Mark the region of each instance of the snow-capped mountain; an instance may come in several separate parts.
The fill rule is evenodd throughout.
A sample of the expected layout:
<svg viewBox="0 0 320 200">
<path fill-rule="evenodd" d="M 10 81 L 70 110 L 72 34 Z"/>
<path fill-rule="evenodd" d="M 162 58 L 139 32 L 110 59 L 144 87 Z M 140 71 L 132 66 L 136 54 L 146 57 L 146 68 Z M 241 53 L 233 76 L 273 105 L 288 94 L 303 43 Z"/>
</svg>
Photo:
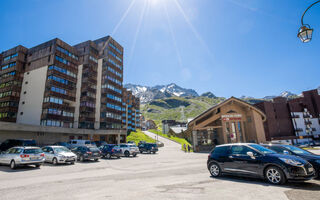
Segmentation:
<svg viewBox="0 0 320 200">
<path fill-rule="evenodd" d="M 152 87 L 138 85 L 130 84 L 126 84 L 124 87 L 128 89 L 130 91 L 132 91 L 133 95 L 140 98 L 141 103 L 146 103 L 151 101 L 155 99 L 160 99 L 168 97 L 175 97 L 173 96 L 180 97 L 186 97 L 188 96 L 197 97 L 199 96 L 197 92 L 195 90 L 191 89 L 186 89 L 179 86 L 173 83 L 172 84 L 164 85 L 160 85 Z"/>
<path fill-rule="evenodd" d="M 153 89 L 157 89 L 161 92 L 164 93 L 168 93 L 172 95 L 173 96 L 183 97 L 190 96 L 197 97 L 199 96 L 197 92 L 195 90 L 191 89 L 186 89 L 179 86 L 174 83 L 172 83 L 168 85 L 158 85 L 154 87 L 153 88 Z"/>
</svg>

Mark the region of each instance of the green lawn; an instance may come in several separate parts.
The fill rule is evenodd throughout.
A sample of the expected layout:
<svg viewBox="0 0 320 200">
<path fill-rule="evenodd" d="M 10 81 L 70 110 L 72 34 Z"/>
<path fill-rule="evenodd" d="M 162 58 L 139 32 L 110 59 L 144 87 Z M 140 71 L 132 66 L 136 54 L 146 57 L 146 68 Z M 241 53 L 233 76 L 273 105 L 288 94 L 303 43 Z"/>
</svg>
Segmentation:
<svg viewBox="0 0 320 200">
<path fill-rule="evenodd" d="M 158 134 L 158 135 L 172 140 L 177 142 L 181 144 L 181 150 L 185 151 L 183 150 L 185 150 L 183 147 L 184 143 L 186 146 L 189 145 L 192 147 L 192 145 L 186 140 L 185 139 L 173 136 L 169 136 L 165 134 L 164 135 L 161 131 L 155 130 L 151 129 L 153 130 L 147 130 L 153 133 Z"/>
<path fill-rule="evenodd" d="M 148 143 L 154 143 L 156 142 L 155 139 L 152 138 L 144 134 L 141 130 L 137 130 L 136 132 L 131 132 L 129 136 L 127 136 L 127 141 L 134 141 L 137 146 L 140 141 L 144 141 Z"/>
</svg>

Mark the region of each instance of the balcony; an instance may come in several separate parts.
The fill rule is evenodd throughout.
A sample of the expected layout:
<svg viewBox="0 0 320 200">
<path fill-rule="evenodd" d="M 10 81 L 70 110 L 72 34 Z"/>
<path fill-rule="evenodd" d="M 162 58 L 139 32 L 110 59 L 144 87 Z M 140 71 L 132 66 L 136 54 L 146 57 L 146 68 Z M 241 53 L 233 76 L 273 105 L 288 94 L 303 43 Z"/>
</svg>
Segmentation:
<svg viewBox="0 0 320 200">
<path fill-rule="evenodd" d="M 301 128 L 296 128 L 295 131 L 298 132 L 303 132 L 303 129 Z"/>
<path fill-rule="evenodd" d="M 312 125 L 312 122 L 310 121 L 305 121 L 305 125 Z"/>
<path fill-rule="evenodd" d="M 303 114 L 303 118 L 311 118 L 311 115 L 307 114 Z"/>
</svg>

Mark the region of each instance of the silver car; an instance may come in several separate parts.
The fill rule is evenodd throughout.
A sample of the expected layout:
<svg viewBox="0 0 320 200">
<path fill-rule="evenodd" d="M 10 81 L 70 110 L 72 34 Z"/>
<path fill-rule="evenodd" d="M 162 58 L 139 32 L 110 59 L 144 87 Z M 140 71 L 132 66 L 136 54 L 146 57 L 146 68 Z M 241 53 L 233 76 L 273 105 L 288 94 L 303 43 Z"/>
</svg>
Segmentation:
<svg viewBox="0 0 320 200">
<path fill-rule="evenodd" d="M 53 164 L 56 165 L 60 163 L 67 163 L 74 164 L 77 158 L 77 156 L 67 148 L 62 146 L 46 146 L 41 149 L 43 150 L 45 157 L 45 162 L 48 162 Z"/>
<path fill-rule="evenodd" d="M 139 148 L 134 144 L 121 144 L 117 146 L 121 147 L 120 148 L 121 152 L 123 156 L 128 157 L 131 155 L 134 157 L 136 157 L 136 156 L 139 152 Z"/>
<path fill-rule="evenodd" d="M 9 165 L 11 169 L 15 169 L 17 166 L 26 165 L 34 165 L 38 168 L 43 164 L 45 160 L 43 151 L 38 147 L 13 147 L 4 152 L 3 151 L 0 155 L 0 164 Z"/>
</svg>

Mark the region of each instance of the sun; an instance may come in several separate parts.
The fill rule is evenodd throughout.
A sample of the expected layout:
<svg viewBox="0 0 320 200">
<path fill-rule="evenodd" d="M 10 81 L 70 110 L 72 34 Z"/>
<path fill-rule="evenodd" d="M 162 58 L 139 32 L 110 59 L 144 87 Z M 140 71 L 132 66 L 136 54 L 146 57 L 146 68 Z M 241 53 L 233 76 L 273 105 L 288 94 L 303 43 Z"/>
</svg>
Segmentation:
<svg viewBox="0 0 320 200">
<path fill-rule="evenodd" d="M 150 5 L 155 6 L 159 5 L 160 1 L 165 1 L 163 0 L 147 0 L 147 1 Z"/>
</svg>

